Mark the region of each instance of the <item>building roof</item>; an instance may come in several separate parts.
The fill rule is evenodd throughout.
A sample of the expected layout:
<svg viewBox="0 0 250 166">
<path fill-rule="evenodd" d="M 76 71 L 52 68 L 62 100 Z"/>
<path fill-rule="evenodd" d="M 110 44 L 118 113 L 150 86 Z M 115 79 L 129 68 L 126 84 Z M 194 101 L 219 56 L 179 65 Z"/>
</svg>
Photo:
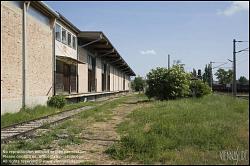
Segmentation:
<svg viewBox="0 0 250 166">
<path fill-rule="evenodd" d="M 89 48 L 97 52 L 98 53 L 98 57 L 105 57 L 110 63 L 126 73 L 131 76 L 135 76 L 134 72 L 125 61 L 109 40 L 104 34 L 103 32 L 99 31 L 81 31 L 72 23 L 67 19 L 60 13 L 55 11 L 43 2 L 41 1 L 32 1 L 32 5 L 34 5 L 48 15 L 55 17 L 66 25 L 72 30 L 78 34 L 78 38 L 82 45 L 92 42 L 93 43 L 83 46 Z M 95 40 L 99 40 L 95 42 L 94 42 L 93 41 Z"/>
<path fill-rule="evenodd" d="M 57 11 L 55 12 L 57 12 L 59 16 L 59 20 L 65 24 L 71 29 L 75 32 L 78 33 L 81 31 L 74 25 L 72 24 L 74 23 L 72 23 L 65 17 L 60 13 Z"/>
<path fill-rule="evenodd" d="M 44 2 L 40 1 L 30 1 L 34 7 L 35 7 L 40 10 L 44 13 L 52 17 L 59 18 L 59 15 L 51 8 L 46 4 Z M 25 2 L 27 2 L 26 0 Z"/>
<path fill-rule="evenodd" d="M 124 60 L 116 49 L 102 31 L 81 31 L 78 35 L 79 46 L 77 47 L 82 47 L 93 50 L 98 53 L 97 57 L 105 57 L 109 62 L 111 64 L 115 66 L 126 73 L 127 74 L 131 76 L 135 76 L 135 74 L 134 72 Z"/>
</svg>

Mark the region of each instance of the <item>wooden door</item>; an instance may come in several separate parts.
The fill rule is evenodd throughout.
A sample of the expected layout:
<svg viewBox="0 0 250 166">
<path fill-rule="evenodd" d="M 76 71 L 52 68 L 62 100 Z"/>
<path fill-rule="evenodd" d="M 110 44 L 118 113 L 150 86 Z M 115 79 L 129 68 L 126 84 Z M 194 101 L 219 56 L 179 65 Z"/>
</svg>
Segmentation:
<svg viewBox="0 0 250 166">
<path fill-rule="evenodd" d="M 68 64 L 64 64 L 64 69 L 63 67 L 64 72 L 63 70 L 64 76 L 64 81 L 63 79 L 64 83 L 64 92 L 66 92 L 70 93 L 70 66 Z"/>
</svg>

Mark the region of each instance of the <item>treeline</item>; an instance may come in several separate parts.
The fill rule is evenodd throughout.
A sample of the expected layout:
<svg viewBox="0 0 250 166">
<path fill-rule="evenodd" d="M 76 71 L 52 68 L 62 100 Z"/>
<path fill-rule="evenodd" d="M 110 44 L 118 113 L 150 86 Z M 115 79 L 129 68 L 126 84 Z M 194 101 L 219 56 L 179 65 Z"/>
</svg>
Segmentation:
<svg viewBox="0 0 250 166">
<path fill-rule="evenodd" d="M 184 71 L 183 65 L 175 64 L 177 65 L 174 65 L 169 69 L 163 67 L 159 67 L 155 69 L 152 69 L 147 75 L 146 80 L 139 76 L 135 78 L 131 85 L 132 87 L 135 91 L 144 91 L 146 95 L 150 98 L 156 98 L 154 99 L 164 100 L 180 98 L 185 97 L 201 97 L 204 95 L 211 93 L 211 89 L 206 82 L 204 82 L 200 79 L 195 78 L 192 74 L 193 73 L 188 73 Z"/>
<path fill-rule="evenodd" d="M 160 67 L 153 69 L 147 74 L 146 78 L 139 76 L 135 77 L 131 84 L 131 88 L 135 91 L 140 92 L 144 92 L 149 98 L 153 97 L 160 100 L 169 99 L 175 99 L 177 98 L 194 96 L 199 97 L 210 93 L 214 90 L 219 91 L 230 91 L 233 78 L 233 74 L 232 70 L 225 70 L 221 68 L 216 71 L 215 75 L 218 80 L 217 84 L 214 83 L 213 78 L 212 69 L 210 64 L 206 65 L 202 75 L 201 70 L 198 70 L 198 74 L 194 68 L 193 72 L 189 73 L 184 71 L 183 65 L 179 64 L 174 64 L 170 69 L 162 67 Z M 242 75 L 237 82 L 237 90 L 240 92 L 249 92 L 249 80 Z"/>
</svg>

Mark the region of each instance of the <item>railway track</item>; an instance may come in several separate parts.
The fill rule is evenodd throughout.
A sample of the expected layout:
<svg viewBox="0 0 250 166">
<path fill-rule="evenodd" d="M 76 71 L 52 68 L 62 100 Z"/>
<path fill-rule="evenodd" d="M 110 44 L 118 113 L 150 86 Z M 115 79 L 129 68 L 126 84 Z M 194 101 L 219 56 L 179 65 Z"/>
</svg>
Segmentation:
<svg viewBox="0 0 250 166">
<path fill-rule="evenodd" d="M 126 96 L 124 95 L 120 95 L 111 97 L 107 98 L 104 98 L 98 101 L 105 101 L 102 103 L 100 103 L 95 106 L 85 106 L 77 109 L 60 112 L 55 114 L 49 115 L 32 120 L 15 124 L 2 128 L 1 129 L 1 143 L 5 143 L 11 140 L 35 131 L 36 130 L 41 128 L 46 125 L 50 125 L 63 121 L 72 117 L 83 111 L 92 109 L 98 106 L 102 105 L 107 102 L 112 101 L 122 96 Z"/>
<path fill-rule="evenodd" d="M 45 125 L 49 125 L 60 122 L 64 120 L 68 119 L 77 114 L 83 111 L 92 109 L 95 106 L 87 106 L 80 108 L 55 114 L 47 116 L 37 119 L 21 123 L 12 125 L 1 129 L 1 143 L 4 143 L 9 141 L 10 140 L 26 134 L 34 131 L 44 126 Z"/>
<path fill-rule="evenodd" d="M 240 94 L 236 95 L 236 97 L 242 99 L 249 100 L 249 94 Z M 219 92 L 221 93 L 215 92 L 215 94 L 220 95 L 231 96 L 233 95 L 229 93 L 225 93 Z"/>
</svg>

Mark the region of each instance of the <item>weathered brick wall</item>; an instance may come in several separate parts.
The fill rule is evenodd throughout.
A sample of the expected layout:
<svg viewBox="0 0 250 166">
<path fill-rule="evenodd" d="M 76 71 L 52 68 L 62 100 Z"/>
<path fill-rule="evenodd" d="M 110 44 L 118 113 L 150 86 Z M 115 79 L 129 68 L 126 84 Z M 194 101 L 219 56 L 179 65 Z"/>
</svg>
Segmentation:
<svg viewBox="0 0 250 166">
<path fill-rule="evenodd" d="M 1 99 L 2 103 L 1 108 L 1 114 L 8 112 L 18 112 L 22 106 L 23 84 L 23 74 L 22 76 L 23 64 L 23 16 L 22 3 L 14 2 L 1 2 Z M 27 27 L 26 31 L 27 37 L 27 50 L 26 63 L 27 67 L 26 76 L 26 85 L 27 91 L 26 106 L 34 106 L 38 104 L 46 104 L 48 96 L 52 96 L 52 75 L 53 67 L 52 60 L 53 54 L 52 49 L 52 30 L 50 25 L 46 25 L 40 22 L 35 18 L 27 14 Z"/>
<path fill-rule="evenodd" d="M 52 59 L 53 55 L 52 48 L 53 50 L 52 36 L 53 30 L 51 26 L 46 24 L 42 23 L 32 16 L 28 15 L 27 16 L 27 72 L 27 106 L 33 106 L 37 104 L 46 104 L 47 98 L 53 94 L 53 89 L 52 91 L 53 85 L 52 81 L 53 67 L 53 63 Z"/>
<path fill-rule="evenodd" d="M 6 113 L 4 112 L 16 110 L 20 108 L 22 104 L 22 34 L 22 9 L 19 8 L 8 2 L 1 2 L 1 114 Z"/>
</svg>

